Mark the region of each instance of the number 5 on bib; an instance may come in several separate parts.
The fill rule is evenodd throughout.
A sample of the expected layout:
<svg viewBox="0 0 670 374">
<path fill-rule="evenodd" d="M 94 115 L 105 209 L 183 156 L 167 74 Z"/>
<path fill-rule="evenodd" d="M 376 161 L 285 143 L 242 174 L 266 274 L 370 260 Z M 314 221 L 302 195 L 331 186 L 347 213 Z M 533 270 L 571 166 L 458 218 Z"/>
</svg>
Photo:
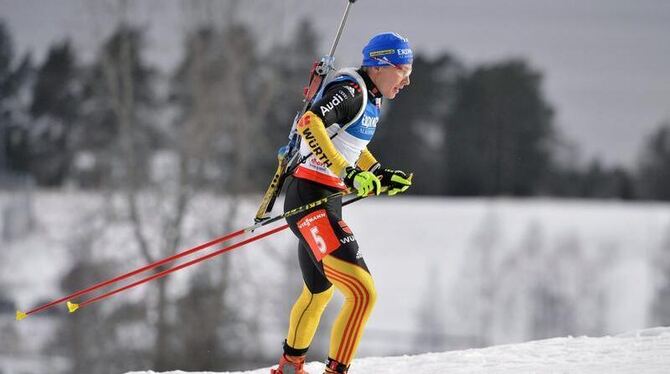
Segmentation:
<svg viewBox="0 0 670 374">
<path fill-rule="evenodd" d="M 338 248 L 340 244 L 335 233 L 332 228 L 330 221 L 325 210 L 321 209 L 314 212 L 302 218 L 298 223 L 298 228 L 318 261 Z"/>
</svg>

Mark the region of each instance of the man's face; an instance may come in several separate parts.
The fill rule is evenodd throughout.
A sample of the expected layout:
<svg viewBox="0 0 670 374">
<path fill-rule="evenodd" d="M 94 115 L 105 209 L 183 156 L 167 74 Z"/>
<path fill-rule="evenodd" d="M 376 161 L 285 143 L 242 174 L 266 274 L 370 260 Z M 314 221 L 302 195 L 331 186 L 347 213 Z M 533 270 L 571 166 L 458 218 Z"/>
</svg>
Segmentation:
<svg viewBox="0 0 670 374">
<path fill-rule="evenodd" d="M 412 64 L 405 64 L 403 65 L 392 65 L 372 68 L 376 71 L 374 83 L 385 98 L 392 99 L 406 86 L 410 85 L 410 76 L 412 72 Z"/>
</svg>

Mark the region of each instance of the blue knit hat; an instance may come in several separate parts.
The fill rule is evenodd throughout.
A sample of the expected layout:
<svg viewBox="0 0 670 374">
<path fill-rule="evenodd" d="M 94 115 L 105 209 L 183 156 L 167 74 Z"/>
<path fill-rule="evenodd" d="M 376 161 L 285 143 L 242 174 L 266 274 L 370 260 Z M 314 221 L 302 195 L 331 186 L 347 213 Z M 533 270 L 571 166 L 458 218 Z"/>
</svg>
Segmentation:
<svg viewBox="0 0 670 374">
<path fill-rule="evenodd" d="M 361 66 L 388 66 L 389 62 L 396 65 L 411 64 L 413 59 L 413 53 L 410 47 L 407 39 L 396 33 L 390 32 L 378 34 L 371 38 L 367 45 L 363 49 L 363 61 Z"/>
</svg>

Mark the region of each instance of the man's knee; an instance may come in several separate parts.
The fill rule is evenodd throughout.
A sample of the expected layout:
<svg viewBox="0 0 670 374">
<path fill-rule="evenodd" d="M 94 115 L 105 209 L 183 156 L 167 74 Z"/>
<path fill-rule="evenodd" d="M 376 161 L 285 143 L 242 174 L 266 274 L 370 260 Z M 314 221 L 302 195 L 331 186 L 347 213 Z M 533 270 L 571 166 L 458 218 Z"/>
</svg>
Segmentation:
<svg viewBox="0 0 670 374">
<path fill-rule="evenodd" d="M 376 289 L 373 284 L 369 290 L 370 300 L 369 299 L 370 309 L 372 309 L 376 303 L 377 299 L 377 294 Z"/>
<path fill-rule="evenodd" d="M 366 311 L 371 311 L 376 303 L 377 297 L 377 293 L 373 283 L 363 282 L 363 291 L 358 295 L 354 294 L 355 300 L 361 302 L 365 307 Z"/>
<path fill-rule="evenodd" d="M 334 293 L 334 287 L 331 287 L 320 293 L 312 294 L 312 304 L 315 309 L 324 310 L 332 298 Z"/>
</svg>

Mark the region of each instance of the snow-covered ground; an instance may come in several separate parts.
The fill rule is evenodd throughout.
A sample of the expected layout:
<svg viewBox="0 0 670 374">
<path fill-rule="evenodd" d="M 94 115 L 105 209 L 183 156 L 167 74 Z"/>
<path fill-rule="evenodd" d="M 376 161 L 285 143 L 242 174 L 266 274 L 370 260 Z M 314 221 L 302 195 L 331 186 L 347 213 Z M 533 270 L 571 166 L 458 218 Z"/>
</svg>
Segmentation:
<svg viewBox="0 0 670 374">
<path fill-rule="evenodd" d="M 366 200 L 345 208 L 344 217 L 354 232 L 374 277 L 379 297 L 364 336 L 353 373 L 387 373 L 378 369 L 364 369 L 382 360 L 372 358 L 520 342 L 547 337 L 574 335 L 600 336 L 660 325 L 649 318 L 659 280 L 658 267 L 670 247 L 670 204 L 540 199 L 456 199 L 407 197 L 377 198 Z M 103 214 L 106 196 L 78 192 L 38 191 L 34 197 L 35 230 L 22 239 L 0 242 L 0 280 L 4 294 L 22 311 L 75 290 L 61 290 L 60 278 L 82 254 L 120 264 L 112 270 L 116 275 L 143 265 L 131 232 L 115 212 Z M 295 239 L 286 231 L 224 255 L 233 263 L 231 270 L 248 288 L 239 287 L 240 299 L 253 304 L 264 335 L 256 348 L 263 352 L 280 352 L 290 306 L 299 289 L 300 276 L 295 257 Z M 452 352 L 414 358 L 383 359 L 428 368 L 434 357 L 448 369 L 436 369 L 427 373 L 476 372 L 492 362 L 505 362 L 505 366 L 487 372 L 512 372 L 526 364 L 551 366 L 553 355 L 566 362 L 564 371 L 548 371 L 531 365 L 528 372 L 575 372 L 568 363 L 578 369 L 600 362 L 587 360 L 595 353 L 574 354 L 582 344 L 593 344 L 595 352 L 626 350 L 602 362 L 616 364 L 609 359 L 656 364 L 653 346 L 660 345 L 669 357 L 667 330 L 662 338 L 643 336 L 637 338 L 561 339 L 474 351 Z M 182 250 L 219 236 L 226 205 L 221 198 L 203 197 L 195 201 L 187 217 Z M 337 297 L 328 309 L 313 345 L 315 353 L 328 345 L 329 326 L 337 309 Z M 537 310 L 537 290 L 528 288 L 540 284 L 562 319 L 542 319 L 546 310 Z M 250 225 L 259 198 L 254 196 L 245 201 L 234 229 Z M 200 268 L 195 266 L 172 275 L 174 295 L 187 291 L 185 280 Z M 147 287 L 140 287 L 104 302 L 111 303 L 144 297 Z M 474 285 L 494 282 L 493 299 L 485 300 Z M 31 336 L 32 317 L 18 324 L 18 336 Z M 0 193 L 0 209 L 13 200 L 12 194 Z M 162 240 L 159 230 L 147 231 L 154 244 Z M 506 356 L 517 349 L 520 357 L 508 362 Z M 424 345 L 426 333 L 433 333 L 436 340 Z M 68 315 L 64 306 L 57 306 L 55 314 Z M 481 329 L 488 309 L 488 330 Z M 490 272 L 477 270 L 482 263 L 490 267 Z M 0 217 L 0 228 L 7 224 L 7 215 Z M 319 373 L 317 362 L 309 367 Z M 522 361 L 537 356 L 537 362 Z M 471 371 L 458 371 L 462 365 Z M 216 267 L 217 258 L 208 262 Z"/>
<path fill-rule="evenodd" d="M 413 356 L 375 357 L 362 358 L 354 361 L 349 374 L 464 374 L 468 373 L 495 374 L 622 374 L 626 373 L 643 374 L 666 374 L 670 372 L 670 327 L 641 330 L 616 336 L 595 337 L 564 337 L 535 341 L 519 344 L 502 345 L 481 349 L 422 354 Z M 317 362 L 310 362 L 306 368 L 309 374 L 319 374 L 323 372 L 324 364 Z M 269 367 L 257 370 L 240 372 L 230 372 L 226 374 L 269 374 Z M 133 372 L 127 374 L 154 374 L 153 370 L 148 372 Z M 173 371 L 168 374 L 185 373 L 180 371 Z"/>
</svg>

